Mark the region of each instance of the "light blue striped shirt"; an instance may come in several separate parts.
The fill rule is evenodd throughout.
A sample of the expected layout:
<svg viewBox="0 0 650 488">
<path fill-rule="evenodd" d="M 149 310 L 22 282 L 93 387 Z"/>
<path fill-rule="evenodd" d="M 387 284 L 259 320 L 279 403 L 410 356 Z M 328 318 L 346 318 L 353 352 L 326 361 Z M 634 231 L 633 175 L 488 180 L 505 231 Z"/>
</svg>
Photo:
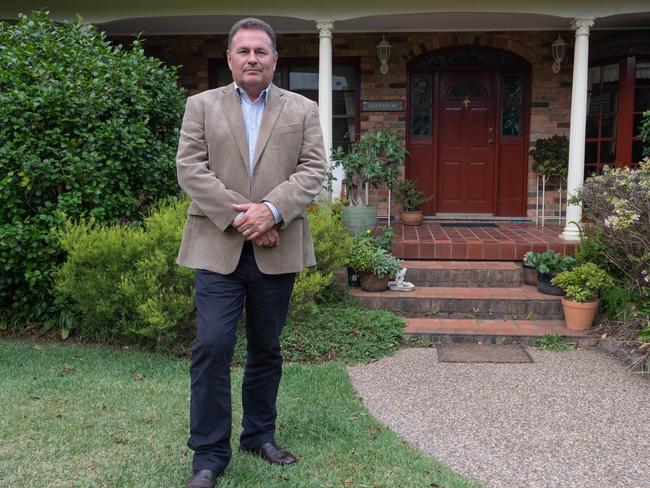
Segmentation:
<svg viewBox="0 0 650 488">
<path fill-rule="evenodd" d="M 254 166 L 255 151 L 264 109 L 271 85 L 266 88 L 255 102 L 252 102 L 246 93 L 234 82 L 235 90 L 239 96 L 247 138 L 249 160 L 248 161 L 248 170 L 249 176 L 253 176 Z M 263 201 L 269 208 L 273 215 L 276 224 L 282 221 L 281 214 L 275 205 L 271 202 Z"/>
</svg>

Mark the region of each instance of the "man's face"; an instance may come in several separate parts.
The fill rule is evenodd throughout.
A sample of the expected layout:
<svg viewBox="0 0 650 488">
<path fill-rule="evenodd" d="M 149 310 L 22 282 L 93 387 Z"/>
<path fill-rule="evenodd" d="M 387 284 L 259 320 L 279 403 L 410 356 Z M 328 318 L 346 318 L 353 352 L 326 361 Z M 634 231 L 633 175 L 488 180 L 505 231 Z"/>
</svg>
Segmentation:
<svg viewBox="0 0 650 488">
<path fill-rule="evenodd" d="M 272 81 L 277 59 L 277 53 L 273 51 L 271 40 L 264 30 L 254 29 L 240 29 L 233 36 L 230 49 L 227 54 L 228 64 L 234 80 L 247 94 L 254 101 L 260 94 Z"/>
</svg>

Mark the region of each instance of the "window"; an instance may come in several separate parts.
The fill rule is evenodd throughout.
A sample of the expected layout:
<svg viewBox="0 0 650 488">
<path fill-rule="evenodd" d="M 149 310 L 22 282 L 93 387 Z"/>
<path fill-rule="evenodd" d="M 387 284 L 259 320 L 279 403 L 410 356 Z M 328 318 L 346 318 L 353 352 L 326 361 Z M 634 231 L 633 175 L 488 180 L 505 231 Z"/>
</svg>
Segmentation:
<svg viewBox="0 0 650 488">
<path fill-rule="evenodd" d="M 523 93 L 523 78 L 521 74 L 505 74 L 502 79 L 501 90 L 501 136 L 506 137 L 520 137 L 522 134 Z"/>
<path fill-rule="evenodd" d="M 411 136 L 414 138 L 431 138 L 432 132 L 432 75 L 428 74 L 413 74 L 411 77 Z"/>
<path fill-rule="evenodd" d="M 358 60 L 338 60 L 334 59 L 332 69 L 333 111 L 333 147 L 342 146 L 347 152 L 351 143 L 355 141 L 358 130 L 359 117 L 358 82 Z M 300 94 L 314 101 L 318 101 L 318 59 L 296 60 L 282 60 L 278 62 L 274 76 L 273 83 L 280 87 Z M 211 88 L 227 85 L 232 82 L 231 74 L 225 60 L 213 60 L 209 60 L 210 83 Z"/>
<path fill-rule="evenodd" d="M 601 172 L 603 165 L 614 163 L 616 158 L 616 132 L 618 112 L 619 82 L 619 76 L 620 68 L 618 63 L 590 67 L 588 74 L 588 102 L 586 128 L 585 167 L 585 176 Z"/>
</svg>

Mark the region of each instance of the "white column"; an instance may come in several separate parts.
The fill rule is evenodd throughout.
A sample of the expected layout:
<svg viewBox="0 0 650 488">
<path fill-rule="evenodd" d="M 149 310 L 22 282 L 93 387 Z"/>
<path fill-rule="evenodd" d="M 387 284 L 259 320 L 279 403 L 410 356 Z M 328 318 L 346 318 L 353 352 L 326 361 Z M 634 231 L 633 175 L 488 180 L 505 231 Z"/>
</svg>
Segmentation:
<svg viewBox="0 0 650 488">
<path fill-rule="evenodd" d="M 594 23 L 593 18 L 577 18 L 572 20 L 572 27 L 575 31 L 575 42 L 572 86 L 568 175 L 567 182 L 567 194 L 568 198 L 575 194 L 584 183 L 584 162 L 587 107 L 589 39 L 590 28 Z M 580 225 L 582 212 L 581 206 L 567 204 L 566 219 L 566 225 L 561 236 L 568 240 L 579 240 L 579 229 L 576 223 Z"/>
<path fill-rule="evenodd" d="M 318 98 L 320 122 L 323 131 L 324 143 L 326 153 L 328 161 L 331 167 L 332 133 L 332 34 L 335 22 L 320 20 L 315 23 L 319 33 L 319 93 Z M 333 168 L 334 179 L 333 184 L 332 200 L 336 200 L 340 195 L 343 177 L 343 173 L 342 168 Z"/>
</svg>

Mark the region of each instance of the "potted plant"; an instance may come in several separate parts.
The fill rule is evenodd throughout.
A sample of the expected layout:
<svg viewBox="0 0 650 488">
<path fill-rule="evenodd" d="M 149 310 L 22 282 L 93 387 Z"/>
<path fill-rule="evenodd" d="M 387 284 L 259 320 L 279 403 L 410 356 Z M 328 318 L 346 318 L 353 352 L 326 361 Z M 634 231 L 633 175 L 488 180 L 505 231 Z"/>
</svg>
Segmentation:
<svg viewBox="0 0 650 488">
<path fill-rule="evenodd" d="M 423 218 L 423 212 L 417 208 L 433 197 L 426 197 L 425 194 L 415 181 L 407 179 L 402 179 L 397 182 L 394 188 L 394 194 L 396 202 L 401 206 L 401 210 L 399 211 L 400 219 L 404 225 L 421 225 Z"/>
<path fill-rule="evenodd" d="M 542 139 L 537 139 L 535 143 L 535 148 L 529 152 L 535 162 L 532 168 L 534 172 L 544 177 L 557 177 L 566 178 L 568 171 L 568 164 L 569 142 L 566 136 L 553 135 L 555 136 Z"/>
<path fill-rule="evenodd" d="M 365 196 L 367 185 L 376 186 L 383 183 L 391 187 L 394 181 L 399 175 L 399 167 L 404 163 L 406 152 L 399 137 L 387 131 L 380 130 L 376 132 L 363 134 L 358 141 L 352 144 L 350 151 L 346 153 L 340 146 L 332 151 L 332 158 L 335 162 L 335 166 L 341 166 L 345 172 L 345 182 L 348 205 L 342 209 L 342 222 L 351 234 L 357 234 L 369 228 L 374 229 L 376 222 L 377 211 L 375 206 L 370 206 Z"/>
<path fill-rule="evenodd" d="M 587 330 L 592 324 L 598 309 L 600 291 L 613 286 L 613 280 L 609 274 L 594 263 L 585 263 L 567 271 L 562 272 L 553 278 L 552 283 L 562 289 L 565 295 L 561 299 L 567 328 L 578 331 Z"/>
<path fill-rule="evenodd" d="M 372 240 L 366 237 L 358 237 L 355 241 L 350 253 L 348 261 L 348 265 L 358 274 L 361 287 L 363 291 L 382 291 L 388 289 L 388 281 L 394 278 L 401 267 L 399 261 L 385 249 L 381 248 L 374 244 Z"/>
<path fill-rule="evenodd" d="M 563 256 L 553 251 L 547 251 L 538 255 L 536 268 L 538 272 L 537 283 L 537 290 L 542 293 L 552 295 L 561 296 L 564 292 L 558 287 L 551 283 L 552 278 L 559 273 L 571 269 L 575 263 L 575 258 L 572 256 Z"/>
<path fill-rule="evenodd" d="M 538 272 L 537 267 L 539 263 L 540 253 L 530 251 L 525 253 L 522 264 L 523 270 L 523 275 L 525 284 L 533 286 L 537 286 Z"/>
</svg>

